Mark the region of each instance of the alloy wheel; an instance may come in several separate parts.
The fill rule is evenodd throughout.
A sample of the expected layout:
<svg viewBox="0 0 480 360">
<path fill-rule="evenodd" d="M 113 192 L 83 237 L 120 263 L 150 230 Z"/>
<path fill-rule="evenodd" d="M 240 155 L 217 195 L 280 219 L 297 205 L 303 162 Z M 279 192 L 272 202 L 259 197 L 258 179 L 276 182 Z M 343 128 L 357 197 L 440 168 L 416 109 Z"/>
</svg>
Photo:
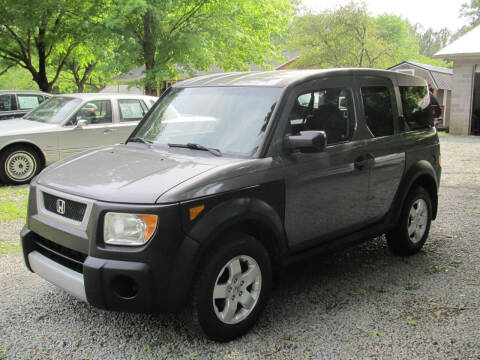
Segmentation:
<svg viewBox="0 0 480 360">
<path fill-rule="evenodd" d="M 428 209 L 425 200 L 421 199 L 417 199 L 412 205 L 409 212 L 407 228 L 408 233 L 410 240 L 414 243 L 418 243 L 423 237 L 425 233 L 428 220 Z"/>
<path fill-rule="evenodd" d="M 221 270 L 217 277 L 213 291 L 213 305 L 216 315 L 221 322 L 228 324 L 236 324 L 246 319 L 255 307 L 259 299 L 262 286 L 262 276 L 260 268 L 257 262 L 251 256 L 241 255 L 230 260 Z"/>
</svg>

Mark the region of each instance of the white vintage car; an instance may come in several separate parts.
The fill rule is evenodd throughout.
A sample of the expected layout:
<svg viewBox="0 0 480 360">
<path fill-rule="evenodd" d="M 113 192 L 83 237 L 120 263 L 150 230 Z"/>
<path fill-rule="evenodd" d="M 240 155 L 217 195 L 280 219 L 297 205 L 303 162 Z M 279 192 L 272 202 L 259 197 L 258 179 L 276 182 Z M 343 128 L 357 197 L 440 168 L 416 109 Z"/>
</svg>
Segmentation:
<svg viewBox="0 0 480 360">
<path fill-rule="evenodd" d="M 127 94 L 84 94 L 71 94 L 55 96 L 46 101 L 22 118 L 0 121 L 0 181 L 5 183 L 18 184 L 27 183 L 46 166 L 65 157 L 93 148 L 111 145 L 125 141 L 133 130 L 158 98 L 150 96 Z"/>
</svg>

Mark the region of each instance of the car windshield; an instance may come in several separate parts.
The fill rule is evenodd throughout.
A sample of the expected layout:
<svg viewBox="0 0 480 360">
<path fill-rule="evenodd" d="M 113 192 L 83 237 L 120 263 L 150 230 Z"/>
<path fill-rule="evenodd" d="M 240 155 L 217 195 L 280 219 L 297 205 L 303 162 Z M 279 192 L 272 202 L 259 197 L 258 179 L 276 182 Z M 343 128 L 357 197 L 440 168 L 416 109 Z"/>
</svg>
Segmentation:
<svg viewBox="0 0 480 360">
<path fill-rule="evenodd" d="M 63 123 L 73 110 L 81 101 L 81 100 L 77 98 L 56 96 L 47 100 L 41 104 L 29 113 L 23 117 L 25 119 L 39 122 L 57 124 Z"/>
<path fill-rule="evenodd" d="M 137 131 L 135 137 L 144 139 L 154 144 L 197 144 L 203 147 L 215 149 L 223 153 L 246 156 L 251 156 L 256 152 L 261 138 L 264 134 L 269 119 L 281 90 L 280 88 L 257 87 L 194 87 L 192 88 L 172 88 L 162 98 L 154 110 Z"/>
</svg>

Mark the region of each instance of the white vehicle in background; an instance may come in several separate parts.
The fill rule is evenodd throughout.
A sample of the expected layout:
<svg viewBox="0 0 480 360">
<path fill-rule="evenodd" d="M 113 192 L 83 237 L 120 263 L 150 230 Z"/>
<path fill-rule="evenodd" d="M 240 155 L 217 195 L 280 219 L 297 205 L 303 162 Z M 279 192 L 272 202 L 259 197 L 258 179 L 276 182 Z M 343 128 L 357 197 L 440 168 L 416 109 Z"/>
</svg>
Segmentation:
<svg viewBox="0 0 480 360">
<path fill-rule="evenodd" d="M 156 97 L 150 96 L 127 94 L 111 94 L 93 93 L 91 94 L 71 94 L 54 96 L 41 104 L 22 118 L 0 121 L 0 181 L 5 183 L 18 184 L 27 183 L 45 167 L 54 162 L 89 149 L 115 144 L 125 141 L 136 126 L 156 101 Z"/>
</svg>

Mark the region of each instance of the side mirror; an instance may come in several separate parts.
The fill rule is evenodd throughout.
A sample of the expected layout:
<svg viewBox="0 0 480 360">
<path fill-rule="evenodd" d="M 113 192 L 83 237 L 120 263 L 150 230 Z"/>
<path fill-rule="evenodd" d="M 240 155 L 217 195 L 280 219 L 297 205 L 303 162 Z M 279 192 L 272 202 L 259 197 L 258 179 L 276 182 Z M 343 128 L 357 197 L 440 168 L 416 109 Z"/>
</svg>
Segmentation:
<svg viewBox="0 0 480 360">
<path fill-rule="evenodd" d="M 87 126 L 88 124 L 87 120 L 85 120 L 81 119 L 83 120 L 78 120 L 78 122 L 76 124 L 75 129 L 81 129 Z"/>
<path fill-rule="evenodd" d="M 299 135 L 290 135 L 287 137 L 288 147 L 293 150 L 298 149 L 302 152 L 320 152 L 324 151 L 327 143 L 327 137 L 325 131 L 301 131 Z"/>
</svg>

